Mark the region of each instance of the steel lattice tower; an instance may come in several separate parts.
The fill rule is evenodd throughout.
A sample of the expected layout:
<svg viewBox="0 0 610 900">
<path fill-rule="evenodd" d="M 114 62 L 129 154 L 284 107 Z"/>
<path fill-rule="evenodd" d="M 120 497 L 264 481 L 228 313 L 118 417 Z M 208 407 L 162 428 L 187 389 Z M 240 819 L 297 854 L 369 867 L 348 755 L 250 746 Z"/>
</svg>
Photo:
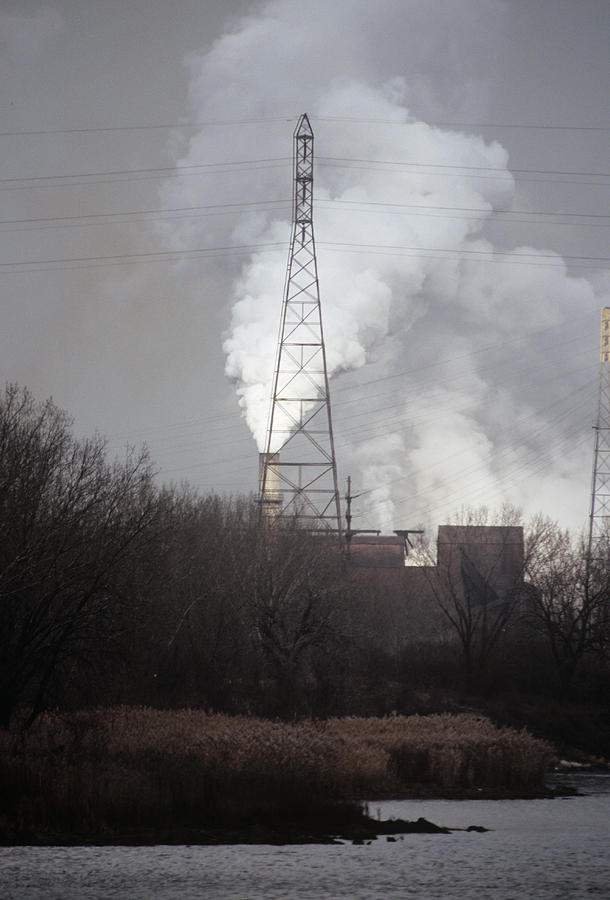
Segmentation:
<svg viewBox="0 0 610 900">
<path fill-rule="evenodd" d="M 290 517 L 306 528 L 327 530 L 341 534 L 340 500 L 337 479 L 329 388 L 323 332 L 313 222 L 313 182 L 314 138 L 308 115 L 302 114 L 294 133 L 294 187 L 292 231 L 286 276 L 265 453 L 261 456 L 260 485 L 261 510 L 266 514 Z"/>
<path fill-rule="evenodd" d="M 587 556 L 589 563 L 600 555 L 602 541 L 607 549 L 610 524 L 610 308 L 606 307 L 601 310 L 600 368 L 597 422 L 595 426 L 595 437 L 590 519 Z"/>
</svg>

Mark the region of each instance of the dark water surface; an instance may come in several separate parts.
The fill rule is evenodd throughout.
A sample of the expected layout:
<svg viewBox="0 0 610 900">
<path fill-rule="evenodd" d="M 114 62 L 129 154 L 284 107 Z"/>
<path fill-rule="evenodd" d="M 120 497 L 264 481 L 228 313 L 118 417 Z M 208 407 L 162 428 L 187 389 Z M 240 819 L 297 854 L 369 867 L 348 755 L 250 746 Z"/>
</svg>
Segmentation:
<svg viewBox="0 0 610 900">
<path fill-rule="evenodd" d="M 610 775 L 576 775 L 563 778 L 576 786 L 583 796 L 549 800 L 488 801 L 370 801 L 370 815 L 414 819 L 423 816 L 438 824 L 461 828 L 474 824 L 493 829 L 485 833 L 455 831 L 449 835 L 405 835 L 394 842 L 381 838 L 367 845 L 269 847 L 265 845 L 201 847 L 190 846 L 38 848 L 24 847 L 0 848 L 0 897 L 4 900 L 94 900 L 117 898 L 128 900 L 164 900 L 202 898 L 218 900 L 326 900 L 387 900 L 391 898 L 425 898 L 431 900 L 513 900 L 557 900 L 586 897 L 610 898 Z"/>
</svg>

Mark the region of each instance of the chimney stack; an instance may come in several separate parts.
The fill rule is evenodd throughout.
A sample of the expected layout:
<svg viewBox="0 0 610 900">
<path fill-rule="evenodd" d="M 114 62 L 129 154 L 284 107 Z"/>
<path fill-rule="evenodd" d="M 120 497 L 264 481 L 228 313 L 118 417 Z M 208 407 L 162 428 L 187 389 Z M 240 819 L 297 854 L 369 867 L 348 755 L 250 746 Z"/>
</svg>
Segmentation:
<svg viewBox="0 0 610 900">
<path fill-rule="evenodd" d="M 273 518 L 281 512 L 282 496 L 280 489 L 279 462 L 279 453 L 259 453 L 259 500 L 263 517 Z"/>
</svg>

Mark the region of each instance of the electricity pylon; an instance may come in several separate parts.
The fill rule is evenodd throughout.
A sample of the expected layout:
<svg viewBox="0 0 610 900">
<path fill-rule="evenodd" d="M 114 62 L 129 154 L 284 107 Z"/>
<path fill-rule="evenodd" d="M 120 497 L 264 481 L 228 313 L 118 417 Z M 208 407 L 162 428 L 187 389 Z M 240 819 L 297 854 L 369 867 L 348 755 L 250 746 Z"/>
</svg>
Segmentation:
<svg viewBox="0 0 610 900">
<path fill-rule="evenodd" d="M 610 522 L 610 308 L 606 307 L 601 310 L 600 368 L 597 422 L 595 426 L 595 437 L 590 516 L 587 556 L 588 566 L 608 549 Z"/>
<path fill-rule="evenodd" d="M 312 530 L 326 530 L 341 534 L 340 497 L 338 488 L 328 379 L 323 331 L 313 224 L 313 182 L 314 138 L 308 116 L 303 113 L 294 132 L 294 188 L 292 229 L 284 292 L 265 452 L 261 457 L 260 484 L 261 509 L 264 515 L 287 517 Z"/>
</svg>

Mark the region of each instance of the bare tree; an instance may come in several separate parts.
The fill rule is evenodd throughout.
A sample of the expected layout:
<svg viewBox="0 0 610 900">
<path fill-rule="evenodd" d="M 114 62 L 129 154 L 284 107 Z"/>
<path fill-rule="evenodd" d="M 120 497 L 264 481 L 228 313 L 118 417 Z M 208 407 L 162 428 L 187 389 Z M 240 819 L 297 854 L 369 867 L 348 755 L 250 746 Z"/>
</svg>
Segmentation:
<svg viewBox="0 0 610 900">
<path fill-rule="evenodd" d="M 105 460 L 105 443 L 99 438 L 76 440 L 71 434 L 71 419 L 50 400 L 37 404 L 27 390 L 9 384 L 0 403 L 0 722 L 6 725 L 18 704 L 29 703 L 33 716 L 42 709 L 55 679 L 77 657 L 93 656 L 117 624 L 129 569 L 126 563 L 144 544 L 157 511 L 148 454 L 128 452 L 124 460 L 111 465 Z"/>
<path fill-rule="evenodd" d="M 438 608 L 459 642 L 465 672 L 468 677 L 485 670 L 491 655 L 520 607 L 523 597 L 523 532 L 521 526 L 511 525 L 483 526 L 479 523 L 487 521 L 487 510 L 482 510 L 468 515 L 465 520 L 468 524 L 439 527 L 438 565 L 427 567 L 424 571 L 429 588 Z"/>
<path fill-rule="evenodd" d="M 156 691 L 161 702 L 198 704 L 218 709 L 231 709 L 244 677 L 248 640 L 248 595 L 242 591 L 242 571 L 249 565 L 252 549 L 251 533 L 259 518 L 253 500 L 224 498 L 215 495 L 199 496 L 187 487 L 162 491 L 163 516 L 168 539 L 155 584 L 150 585 L 151 621 L 144 626 L 152 633 L 142 641 L 149 649 L 147 661 L 149 676 L 154 673 Z"/>
<path fill-rule="evenodd" d="M 288 526 L 271 528 L 260 528 L 253 534 L 254 542 L 250 549 L 251 563 L 243 568 L 243 592 L 249 599 L 252 642 L 261 654 L 265 667 L 276 685 L 279 710 L 281 714 L 298 711 L 304 700 L 307 685 L 313 688 L 315 683 L 315 655 L 331 658 L 340 627 L 344 581 L 341 556 L 335 539 L 313 534 Z"/>
<path fill-rule="evenodd" d="M 608 623 L 610 603 L 610 545 L 601 541 L 595 558 L 588 559 L 585 538 L 576 539 L 549 520 L 538 516 L 530 530 L 526 567 L 527 578 L 532 588 L 532 614 L 546 636 L 556 668 L 561 691 L 566 693 L 587 656 L 607 659 L 608 645 Z"/>
<path fill-rule="evenodd" d="M 463 506 L 450 517 L 450 524 L 462 526 L 521 526 L 523 518 L 523 514 L 520 508 L 508 502 L 504 502 L 498 509 L 491 511 L 485 504 L 478 507 Z"/>
</svg>

